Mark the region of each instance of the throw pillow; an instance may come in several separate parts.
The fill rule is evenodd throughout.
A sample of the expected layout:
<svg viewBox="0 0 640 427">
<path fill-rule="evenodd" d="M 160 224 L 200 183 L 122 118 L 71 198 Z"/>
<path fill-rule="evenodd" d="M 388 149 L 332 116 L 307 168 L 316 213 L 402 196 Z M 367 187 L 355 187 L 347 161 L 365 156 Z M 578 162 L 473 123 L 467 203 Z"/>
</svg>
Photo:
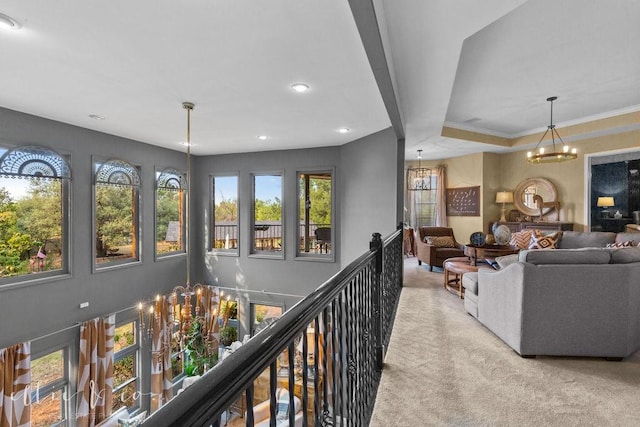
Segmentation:
<svg viewBox="0 0 640 427">
<path fill-rule="evenodd" d="M 425 243 L 432 245 L 436 247 L 455 248 L 456 244 L 454 238 L 451 236 L 425 236 Z"/>
<path fill-rule="evenodd" d="M 276 392 L 277 407 L 276 414 L 276 421 L 280 422 L 288 419 L 289 413 L 289 391 L 283 388 L 279 388 Z"/>
<path fill-rule="evenodd" d="M 529 245 L 529 249 L 555 249 L 557 244 L 561 237 L 562 233 L 559 231 L 555 233 L 544 235 L 541 231 L 536 229 L 532 232 L 531 240 Z"/>
<path fill-rule="evenodd" d="M 118 420 L 118 424 L 119 426 L 128 427 L 136 427 L 142 424 L 146 417 L 147 412 L 145 411 L 144 411 L 139 414 L 135 416 L 128 419 L 120 419 Z"/>
<path fill-rule="evenodd" d="M 512 233 L 509 243 L 509 245 L 516 247 L 519 249 L 528 249 L 530 243 L 533 230 L 529 229 L 525 229 L 518 232 Z"/>
<path fill-rule="evenodd" d="M 608 243 L 605 248 L 617 248 L 628 247 L 637 246 L 638 244 L 634 241 L 622 241 L 624 242 Z"/>
</svg>

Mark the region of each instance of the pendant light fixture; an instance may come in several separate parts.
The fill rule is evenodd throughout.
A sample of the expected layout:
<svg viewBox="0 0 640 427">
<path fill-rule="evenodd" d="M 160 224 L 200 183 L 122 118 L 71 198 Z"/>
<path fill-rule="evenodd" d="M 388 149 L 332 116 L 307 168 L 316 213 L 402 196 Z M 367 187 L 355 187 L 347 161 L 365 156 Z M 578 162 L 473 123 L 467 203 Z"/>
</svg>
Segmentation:
<svg viewBox="0 0 640 427">
<path fill-rule="evenodd" d="M 412 191 L 431 190 L 431 169 L 427 168 L 422 168 L 420 163 L 422 156 L 422 150 L 419 148 L 417 158 L 418 158 L 419 164 L 417 168 L 407 168 L 407 190 Z"/>
<path fill-rule="evenodd" d="M 577 148 L 571 148 L 566 144 L 564 142 L 556 130 L 553 121 L 553 103 L 557 98 L 555 95 L 546 99 L 551 103 L 550 123 L 547 128 L 547 129 L 533 151 L 527 152 L 527 160 L 532 163 L 546 163 L 561 162 L 576 159 L 577 157 Z M 539 146 L 549 132 L 551 132 L 552 144 L 552 150 L 548 151 L 545 147 Z M 556 136 L 559 141 L 558 148 L 556 146 Z"/>
</svg>

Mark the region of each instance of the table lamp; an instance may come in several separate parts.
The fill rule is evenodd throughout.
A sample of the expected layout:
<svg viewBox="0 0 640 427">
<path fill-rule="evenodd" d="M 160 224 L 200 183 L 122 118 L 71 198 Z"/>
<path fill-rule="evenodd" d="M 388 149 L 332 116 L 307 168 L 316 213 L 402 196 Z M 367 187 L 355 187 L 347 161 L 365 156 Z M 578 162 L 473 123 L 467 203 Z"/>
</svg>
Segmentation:
<svg viewBox="0 0 640 427">
<path fill-rule="evenodd" d="M 507 222 L 507 220 L 505 214 L 506 210 L 505 205 L 507 203 L 513 203 L 514 199 L 513 198 L 513 193 L 508 191 L 501 191 L 496 194 L 496 203 L 502 203 L 501 213 L 501 217 L 499 221 L 500 222 Z"/>
<path fill-rule="evenodd" d="M 609 196 L 604 196 L 606 197 L 598 197 L 597 202 L 597 207 L 602 207 L 601 216 L 603 218 L 608 218 L 609 216 L 609 212 L 608 208 L 613 206 L 615 205 L 614 200 L 614 198 Z"/>
</svg>

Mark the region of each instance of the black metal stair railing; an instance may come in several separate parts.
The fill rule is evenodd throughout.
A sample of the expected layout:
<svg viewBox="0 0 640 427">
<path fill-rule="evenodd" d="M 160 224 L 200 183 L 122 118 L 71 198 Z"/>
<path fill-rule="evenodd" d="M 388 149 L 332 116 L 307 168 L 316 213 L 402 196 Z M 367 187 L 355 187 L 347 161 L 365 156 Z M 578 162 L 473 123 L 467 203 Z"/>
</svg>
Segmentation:
<svg viewBox="0 0 640 427">
<path fill-rule="evenodd" d="M 402 229 L 383 240 L 378 232 L 373 234 L 370 250 L 323 284 L 254 337 L 147 419 L 144 425 L 173 426 L 251 426 L 260 421 L 255 406 L 266 400 L 271 427 L 288 420 L 288 425 L 319 426 L 368 426 L 371 417 L 383 365 L 385 349 L 389 341 L 402 285 Z M 295 406 L 301 410 L 287 411 Z"/>
</svg>

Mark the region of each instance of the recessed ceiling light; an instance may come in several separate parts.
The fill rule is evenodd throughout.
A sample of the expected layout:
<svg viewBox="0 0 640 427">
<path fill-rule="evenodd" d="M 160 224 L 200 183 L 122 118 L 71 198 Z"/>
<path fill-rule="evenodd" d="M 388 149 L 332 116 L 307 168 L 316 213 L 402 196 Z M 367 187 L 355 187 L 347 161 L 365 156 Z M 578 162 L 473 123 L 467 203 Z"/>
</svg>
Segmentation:
<svg viewBox="0 0 640 427">
<path fill-rule="evenodd" d="M 191 145 L 190 146 L 192 147 L 196 145 L 192 141 L 191 143 L 184 141 L 180 142 L 180 145 L 187 146 Z"/>
<path fill-rule="evenodd" d="M 19 22 L 7 15 L 2 13 L 0 13 L 0 28 L 7 29 L 16 30 L 20 28 L 21 26 Z"/>
<path fill-rule="evenodd" d="M 259 134 L 258 139 L 263 140 L 269 139 L 268 138 L 268 136 L 266 135 L 260 135 Z"/>
<path fill-rule="evenodd" d="M 343 134 L 347 133 L 351 131 L 351 129 L 347 127 L 342 127 L 337 130 L 338 133 L 342 133 Z"/>
<path fill-rule="evenodd" d="M 105 117 L 100 115 L 94 114 L 90 114 L 89 117 L 95 120 L 105 120 Z"/>
<path fill-rule="evenodd" d="M 291 87 L 294 91 L 299 93 L 303 93 L 309 90 L 310 88 L 311 87 L 307 84 L 303 83 L 295 83 L 291 85 Z"/>
</svg>

